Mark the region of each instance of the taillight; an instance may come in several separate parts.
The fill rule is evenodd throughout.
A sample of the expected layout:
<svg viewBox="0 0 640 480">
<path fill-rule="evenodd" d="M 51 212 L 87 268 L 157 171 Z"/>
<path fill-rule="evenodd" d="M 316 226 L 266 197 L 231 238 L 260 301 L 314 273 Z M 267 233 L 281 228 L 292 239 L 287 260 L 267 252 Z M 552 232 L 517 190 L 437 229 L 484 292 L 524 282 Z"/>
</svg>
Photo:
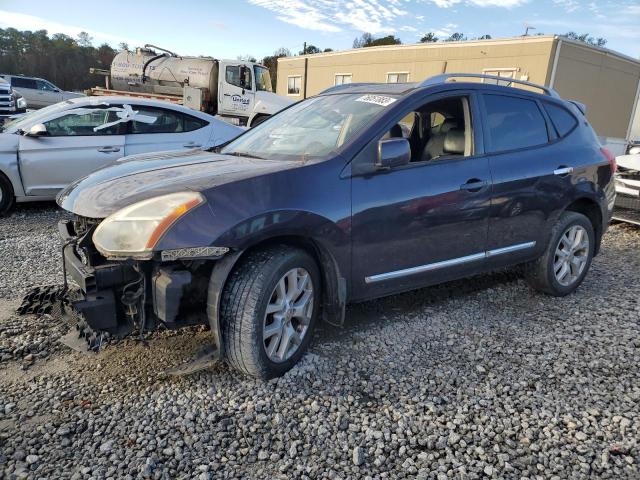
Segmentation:
<svg viewBox="0 0 640 480">
<path fill-rule="evenodd" d="M 617 166 L 616 159 L 613 153 L 608 149 L 604 147 L 600 147 L 602 148 L 600 149 L 602 153 L 607 159 L 610 165 L 612 173 L 615 173 L 617 170 Z"/>
</svg>

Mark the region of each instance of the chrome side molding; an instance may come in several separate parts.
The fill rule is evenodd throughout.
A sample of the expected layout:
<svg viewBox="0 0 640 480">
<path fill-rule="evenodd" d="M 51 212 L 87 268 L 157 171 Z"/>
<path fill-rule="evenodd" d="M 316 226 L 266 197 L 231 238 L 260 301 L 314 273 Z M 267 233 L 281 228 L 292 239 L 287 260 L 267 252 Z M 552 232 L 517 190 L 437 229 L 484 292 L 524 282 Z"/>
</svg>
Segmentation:
<svg viewBox="0 0 640 480">
<path fill-rule="evenodd" d="M 466 256 L 405 269 L 365 277 L 365 283 L 369 284 L 402 277 L 450 267 L 481 260 L 518 251 L 532 248 L 536 245 L 535 241 L 528 242 L 504 247 Z"/>
</svg>

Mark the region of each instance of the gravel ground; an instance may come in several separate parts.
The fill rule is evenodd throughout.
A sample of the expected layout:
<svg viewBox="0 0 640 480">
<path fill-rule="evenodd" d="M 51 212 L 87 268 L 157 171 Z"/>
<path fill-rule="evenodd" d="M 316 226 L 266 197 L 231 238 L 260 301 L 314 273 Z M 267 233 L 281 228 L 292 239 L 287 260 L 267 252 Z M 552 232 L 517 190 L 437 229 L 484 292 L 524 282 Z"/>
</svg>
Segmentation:
<svg viewBox="0 0 640 480">
<path fill-rule="evenodd" d="M 149 349 L 129 339 L 94 356 L 78 354 L 56 344 L 66 327 L 52 316 L 19 318 L 11 313 L 19 300 L 18 291 L 33 283 L 58 283 L 57 244 L 49 227 L 61 215 L 50 207 L 25 209 L 8 219 L 0 219 L 0 252 L 3 256 L 0 313 L 0 478 L 229 478 L 278 479 L 417 478 L 421 479 L 538 478 L 640 478 L 640 238 L 640 230 L 622 225 L 612 226 L 585 282 L 575 294 L 560 300 L 532 292 L 516 274 L 494 274 L 349 307 L 346 329 L 320 326 L 309 354 L 286 376 L 268 383 L 247 379 L 223 365 L 189 377 L 167 378 L 162 370 L 181 363 L 208 341 L 209 333 L 201 328 L 154 335 Z"/>
</svg>

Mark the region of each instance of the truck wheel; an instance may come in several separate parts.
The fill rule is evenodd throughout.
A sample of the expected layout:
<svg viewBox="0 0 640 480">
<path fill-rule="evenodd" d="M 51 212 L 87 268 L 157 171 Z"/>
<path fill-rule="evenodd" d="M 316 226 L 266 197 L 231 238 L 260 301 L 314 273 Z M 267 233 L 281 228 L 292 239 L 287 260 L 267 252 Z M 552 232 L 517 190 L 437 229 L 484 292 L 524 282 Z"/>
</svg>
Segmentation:
<svg viewBox="0 0 640 480">
<path fill-rule="evenodd" d="M 554 296 L 565 296 L 573 292 L 583 281 L 590 267 L 594 255 L 595 239 L 594 229 L 589 219 L 583 214 L 568 211 L 563 213 L 552 228 L 550 241 L 544 254 L 525 268 L 525 277 L 528 283 L 535 289 Z"/>
<path fill-rule="evenodd" d="M 221 300 L 222 339 L 227 361 L 234 368 L 255 377 L 266 380 L 283 374 L 295 365 L 303 355 L 311 339 L 318 314 L 321 284 L 319 270 L 314 260 L 303 251 L 285 246 L 278 246 L 248 254 L 231 273 L 224 288 Z"/>
<path fill-rule="evenodd" d="M 13 188 L 11 183 L 9 179 L 4 175 L 0 174 L 0 216 L 7 215 L 12 209 L 15 203 L 15 198 Z"/>
</svg>

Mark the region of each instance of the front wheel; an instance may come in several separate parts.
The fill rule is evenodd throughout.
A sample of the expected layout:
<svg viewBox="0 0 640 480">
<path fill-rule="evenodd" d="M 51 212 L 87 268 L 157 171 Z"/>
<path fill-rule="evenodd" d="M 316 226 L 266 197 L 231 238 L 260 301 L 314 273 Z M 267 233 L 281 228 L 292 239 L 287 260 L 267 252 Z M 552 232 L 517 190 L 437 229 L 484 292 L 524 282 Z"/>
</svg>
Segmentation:
<svg viewBox="0 0 640 480">
<path fill-rule="evenodd" d="M 583 281 L 591 265 L 595 249 L 595 236 L 593 226 L 590 221 L 585 215 L 575 212 L 564 212 L 557 221 L 552 230 L 550 241 L 544 254 L 526 267 L 526 279 L 533 288 L 554 296 L 564 296 L 573 292 Z"/>
<path fill-rule="evenodd" d="M 13 207 L 15 203 L 15 198 L 13 189 L 12 185 L 10 181 L 7 177 L 0 173 L 0 216 L 3 216 L 9 213 Z"/>
<path fill-rule="evenodd" d="M 223 342 L 227 361 L 233 367 L 256 378 L 267 379 L 282 375 L 296 364 L 304 353 L 310 341 L 317 318 L 320 301 L 320 275 L 315 261 L 303 251 L 285 246 L 279 246 L 251 253 L 241 261 L 231 274 L 225 286 L 221 300 L 221 314 Z"/>
</svg>

